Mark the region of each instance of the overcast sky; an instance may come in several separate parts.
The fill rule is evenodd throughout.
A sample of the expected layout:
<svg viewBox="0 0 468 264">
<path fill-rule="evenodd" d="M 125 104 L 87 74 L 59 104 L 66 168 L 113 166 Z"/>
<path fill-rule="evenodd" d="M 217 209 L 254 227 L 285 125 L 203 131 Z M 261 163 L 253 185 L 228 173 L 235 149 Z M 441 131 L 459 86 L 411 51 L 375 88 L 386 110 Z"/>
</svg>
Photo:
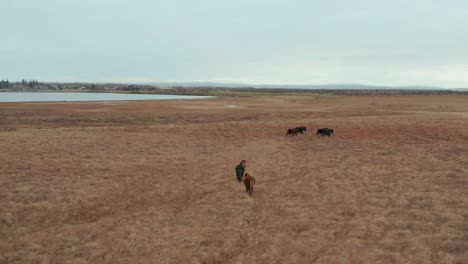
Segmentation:
<svg viewBox="0 0 468 264">
<path fill-rule="evenodd" d="M 206 81 L 260 84 L 318 84 L 355 83 L 385 85 L 426 85 L 450 87 L 468 87 L 468 0 L 234 0 L 230 1 L 210 0 L 167 0 L 0 0 L 0 78 L 16 79 L 33 78 L 45 81 L 101 81 L 124 82 Z"/>
</svg>

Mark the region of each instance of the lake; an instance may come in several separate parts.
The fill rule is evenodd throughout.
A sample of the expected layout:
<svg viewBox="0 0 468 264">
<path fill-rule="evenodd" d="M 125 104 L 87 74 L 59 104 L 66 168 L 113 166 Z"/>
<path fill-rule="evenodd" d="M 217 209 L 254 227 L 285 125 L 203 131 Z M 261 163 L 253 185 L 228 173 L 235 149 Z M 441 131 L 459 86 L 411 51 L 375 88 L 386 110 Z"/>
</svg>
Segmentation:
<svg viewBox="0 0 468 264">
<path fill-rule="evenodd" d="M 175 95 L 147 94 L 135 94 L 113 93 L 82 93 L 60 92 L 0 92 L 0 102 L 45 102 L 90 101 L 120 101 L 143 100 L 162 100 L 185 99 L 195 99 L 214 98 L 210 96 L 197 96 Z"/>
</svg>

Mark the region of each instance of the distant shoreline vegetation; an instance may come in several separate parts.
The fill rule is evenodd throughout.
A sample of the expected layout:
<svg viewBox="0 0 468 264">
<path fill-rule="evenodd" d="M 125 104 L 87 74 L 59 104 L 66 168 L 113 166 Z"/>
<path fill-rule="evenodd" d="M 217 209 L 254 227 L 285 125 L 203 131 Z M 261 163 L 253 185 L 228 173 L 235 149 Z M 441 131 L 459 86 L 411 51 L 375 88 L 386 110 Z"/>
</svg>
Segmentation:
<svg viewBox="0 0 468 264">
<path fill-rule="evenodd" d="M 267 94 L 320 94 L 343 95 L 361 96 L 368 95 L 425 95 L 464 94 L 468 95 L 468 89 L 447 89 L 432 87 L 413 86 L 403 87 L 370 86 L 362 85 L 313 85 L 309 86 L 301 85 L 286 85 L 282 89 L 280 85 L 258 85 L 261 87 L 248 86 L 230 87 L 226 84 L 206 83 L 193 83 L 194 86 L 189 86 L 190 82 L 184 85 L 170 85 L 170 83 L 164 83 L 163 85 L 149 84 L 89 83 L 78 83 L 40 82 L 36 80 L 24 80 L 17 82 L 11 82 L 3 79 L 0 83 L 0 92 L 84 92 L 117 93 L 154 94 L 179 95 L 227 96 L 249 96 Z"/>
</svg>

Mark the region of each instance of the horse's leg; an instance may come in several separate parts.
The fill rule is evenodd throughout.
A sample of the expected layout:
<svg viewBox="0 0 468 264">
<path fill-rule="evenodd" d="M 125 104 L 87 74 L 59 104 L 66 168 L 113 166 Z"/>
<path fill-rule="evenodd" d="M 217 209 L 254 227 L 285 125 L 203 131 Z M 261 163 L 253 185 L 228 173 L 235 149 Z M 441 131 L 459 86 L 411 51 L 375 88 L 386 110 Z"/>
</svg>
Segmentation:
<svg viewBox="0 0 468 264">
<path fill-rule="evenodd" d="M 238 182 L 241 183 L 242 181 L 242 175 L 240 170 L 236 170 L 237 178 Z"/>
</svg>

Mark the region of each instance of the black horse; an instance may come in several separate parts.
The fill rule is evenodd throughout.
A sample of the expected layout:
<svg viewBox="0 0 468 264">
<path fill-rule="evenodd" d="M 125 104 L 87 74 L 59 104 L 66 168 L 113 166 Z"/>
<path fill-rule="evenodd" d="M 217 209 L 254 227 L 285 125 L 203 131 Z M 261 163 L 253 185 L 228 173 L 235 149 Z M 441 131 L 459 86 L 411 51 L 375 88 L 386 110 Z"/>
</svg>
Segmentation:
<svg viewBox="0 0 468 264">
<path fill-rule="evenodd" d="M 301 134 L 305 132 L 307 130 L 306 127 L 302 126 L 300 127 L 296 127 L 295 130 L 296 132 Z"/>
<path fill-rule="evenodd" d="M 327 128 L 320 128 L 322 129 L 318 129 L 316 135 L 326 136 L 326 135 L 330 137 L 332 134 L 333 136 L 333 131 L 334 133 L 333 129 Z"/>
</svg>

